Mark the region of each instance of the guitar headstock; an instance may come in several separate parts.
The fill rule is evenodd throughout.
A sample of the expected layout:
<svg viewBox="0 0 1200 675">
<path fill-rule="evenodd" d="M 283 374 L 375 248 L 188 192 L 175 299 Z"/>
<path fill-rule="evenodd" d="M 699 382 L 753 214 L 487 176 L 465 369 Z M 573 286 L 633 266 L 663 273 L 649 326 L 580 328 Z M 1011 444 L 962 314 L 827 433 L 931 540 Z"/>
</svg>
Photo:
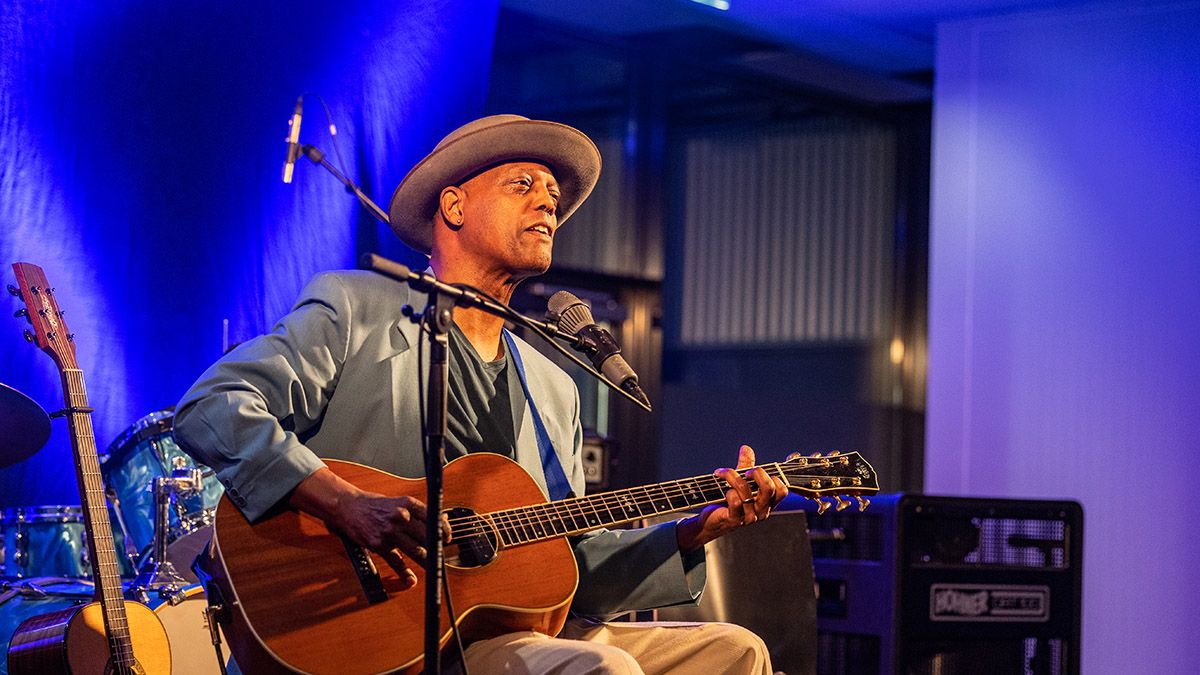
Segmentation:
<svg viewBox="0 0 1200 675">
<path fill-rule="evenodd" d="M 25 337 L 51 356 L 60 369 L 73 369 L 77 367 L 73 333 L 69 333 L 63 314 L 56 301 L 53 288 L 49 284 L 41 267 L 30 263 L 16 263 L 12 265 L 19 287 L 8 286 L 9 292 L 24 301 L 25 307 L 17 312 L 17 316 L 24 316 L 33 328 L 25 330 Z"/>
<path fill-rule="evenodd" d="M 874 469 L 858 452 L 842 453 L 836 451 L 823 456 L 819 453 L 805 456 L 795 452 L 779 465 L 789 489 L 818 503 L 818 514 L 822 514 L 832 505 L 840 512 L 852 503 L 843 497 L 850 496 L 857 502 L 860 511 L 864 511 L 871 501 L 865 496 L 879 492 L 877 476 Z"/>
</svg>

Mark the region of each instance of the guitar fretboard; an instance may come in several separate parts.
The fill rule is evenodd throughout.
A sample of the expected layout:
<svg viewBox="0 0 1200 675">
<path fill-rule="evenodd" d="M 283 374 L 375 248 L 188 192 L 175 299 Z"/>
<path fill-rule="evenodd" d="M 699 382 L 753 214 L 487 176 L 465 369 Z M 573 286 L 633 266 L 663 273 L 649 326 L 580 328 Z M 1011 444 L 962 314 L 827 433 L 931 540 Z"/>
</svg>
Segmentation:
<svg viewBox="0 0 1200 675">
<path fill-rule="evenodd" d="M 671 513 L 725 501 L 725 495 L 730 486 L 722 479 L 713 475 L 668 481 L 663 483 L 620 490 L 584 497 L 572 498 L 525 507 L 492 512 L 479 515 L 498 532 L 501 546 L 513 546 L 567 536 L 574 536 L 603 527 L 625 523 L 653 516 Z M 770 477 L 787 480 L 779 463 L 761 465 Z M 752 480 L 748 480 L 752 493 L 757 494 L 760 487 Z"/>
<path fill-rule="evenodd" d="M 72 434 L 74 454 L 84 516 L 84 524 L 96 593 L 104 611 L 105 626 L 115 671 L 120 673 L 132 672 L 135 663 L 128 621 L 124 605 L 123 590 L 107 508 L 102 478 L 91 420 L 82 371 L 76 368 L 62 368 L 62 377 L 68 412 L 67 417 Z"/>
</svg>

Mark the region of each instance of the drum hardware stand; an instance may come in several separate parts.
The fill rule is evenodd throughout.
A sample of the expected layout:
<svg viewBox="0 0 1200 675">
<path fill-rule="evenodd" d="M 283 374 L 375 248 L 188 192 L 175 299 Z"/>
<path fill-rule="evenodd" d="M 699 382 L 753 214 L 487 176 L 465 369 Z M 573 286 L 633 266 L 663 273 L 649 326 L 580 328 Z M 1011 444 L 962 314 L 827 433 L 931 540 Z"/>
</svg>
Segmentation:
<svg viewBox="0 0 1200 675">
<path fill-rule="evenodd" d="M 137 566 L 136 564 L 139 553 L 132 542 L 132 538 L 125 521 L 121 508 L 121 503 L 115 489 L 111 487 L 106 487 L 105 491 L 105 495 L 112 508 L 111 510 L 116 519 L 124 540 L 124 554 L 130 565 L 135 570 Z"/>
<path fill-rule="evenodd" d="M 3 582 L 0 586 L 0 605 L 16 595 L 38 598 L 50 597 L 53 593 L 47 590 L 43 584 L 47 582 L 62 581 L 62 578 L 50 577 L 34 577 L 25 579 L 17 579 Z M 90 582 L 79 581 L 80 585 L 91 586 Z"/>
<path fill-rule="evenodd" d="M 176 462 L 170 478 L 155 477 L 152 486 L 154 497 L 155 516 L 153 548 L 148 563 L 135 579 L 131 592 L 140 599 L 148 598 L 147 591 L 154 591 L 172 605 L 177 605 L 185 599 L 183 590 L 188 584 L 187 580 L 181 577 L 167 558 L 168 531 L 170 527 L 169 512 L 171 501 L 176 496 L 187 496 L 198 493 L 202 488 L 203 470 L 195 468 L 187 468 L 184 458 L 176 458 L 182 461 Z"/>
</svg>

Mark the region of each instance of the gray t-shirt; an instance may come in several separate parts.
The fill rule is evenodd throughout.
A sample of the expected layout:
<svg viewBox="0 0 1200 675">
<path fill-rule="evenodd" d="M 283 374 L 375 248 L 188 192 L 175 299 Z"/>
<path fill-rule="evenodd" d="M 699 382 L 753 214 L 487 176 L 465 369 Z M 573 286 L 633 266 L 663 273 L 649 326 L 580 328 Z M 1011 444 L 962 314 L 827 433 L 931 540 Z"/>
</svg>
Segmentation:
<svg viewBox="0 0 1200 675">
<path fill-rule="evenodd" d="M 522 419 L 525 403 L 523 390 L 514 368 L 509 365 L 511 361 L 507 344 L 502 341 L 502 351 L 495 361 L 485 362 L 457 325 L 452 325 L 449 337 L 449 372 L 446 454 L 448 460 L 473 452 L 490 452 L 515 458 L 516 428 L 514 421 Z"/>
</svg>

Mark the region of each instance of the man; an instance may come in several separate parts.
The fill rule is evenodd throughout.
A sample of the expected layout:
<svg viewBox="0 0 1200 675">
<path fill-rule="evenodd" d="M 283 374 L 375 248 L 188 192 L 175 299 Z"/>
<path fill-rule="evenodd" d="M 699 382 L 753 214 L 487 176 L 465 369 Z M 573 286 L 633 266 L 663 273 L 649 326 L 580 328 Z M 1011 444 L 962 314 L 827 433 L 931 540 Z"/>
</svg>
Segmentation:
<svg viewBox="0 0 1200 675">
<path fill-rule="evenodd" d="M 398 311 L 404 303 L 422 304 L 404 285 L 367 272 L 320 274 L 305 288 L 297 305 L 270 333 L 240 346 L 208 370 L 178 404 L 174 429 L 181 446 L 215 469 L 233 502 L 253 521 L 281 502 L 317 517 L 379 555 L 412 587 L 418 580 L 408 566 L 423 563 L 426 511 L 421 501 L 367 493 L 333 474 L 319 458 L 349 459 L 406 477 L 422 476 L 419 330 Z M 507 303 L 518 282 L 547 270 L 557 229 L 592 191 L 601 169 L 598 149 L 584 134 L 566 125 L 500 114 L 477 120 L 452 132 L 406 176 L 393 195 L 388 215 L 394 230 L 407 245 L 430 256 L 431 269 L 442 282 L 470 284 Z M 547 490 L 538 436 L 548 441 L 572 491 L 583 494 L 578 391 L 569 377 L 528 345 L 504 331 L 502 320 L 477 310 L 457 308 L 450 340 L 451 362 L 448 459 L 478 451 L 499 452 L 516 460 Z M 740 525 L 765 518 L 787 490 L 759 469 L 752 476 L 764 488 L 755 497 L 738 471 L 723 468 L 716 473 L 730 484 L 726 504 L 707 507 L 699 516 L 642 530 L 593 532 L 574 543 L 581 581 L 571 610 L 579 616 L 595 616 L 696 601 L 704 582 L 704 544 Z M 477 672 L 771 672 L 763 642 L 743 629 L 721 624 L 676 626 L 597 623 L 578 617 L 569 621 L 561 640 L 533 633 L 515 633 L 469 645 L 464 660 Z M 754 465 L 752 449 L 742 446 L 738 468 Z"/>
</svg>

